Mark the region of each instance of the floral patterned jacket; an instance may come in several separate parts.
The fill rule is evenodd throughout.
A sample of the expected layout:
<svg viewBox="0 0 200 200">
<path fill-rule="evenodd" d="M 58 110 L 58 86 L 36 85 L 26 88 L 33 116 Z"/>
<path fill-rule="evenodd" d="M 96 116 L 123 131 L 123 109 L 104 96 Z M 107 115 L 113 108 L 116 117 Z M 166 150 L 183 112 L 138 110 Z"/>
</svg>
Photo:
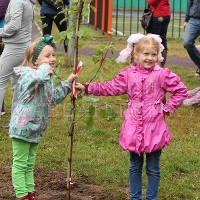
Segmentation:
<svg viewBox="0 0 200 200">
<path fill-rule="evenodd" d="M 53 88 L 52 71 L 50 64 L 42 64 L 37 70 L 29 67 L 18 67 L 14 68 L 14 72 L 18 78 L 17 90 L 18 94 L 18 100 L 17 105 L 15 109 L 12 114 L 11 119 L 9 133 L 10 137 L 13 138 L 21 139 L 28 142 L 35 143 L 39 143 L 43 133 L 47 126 L 50 109 L 50 104 L 57 104 L 61 102 L 66 96 L 70 91 L 70 85 L 68 81 L 64 81 L 59 84 L 55 89 Z"/>
</svg>

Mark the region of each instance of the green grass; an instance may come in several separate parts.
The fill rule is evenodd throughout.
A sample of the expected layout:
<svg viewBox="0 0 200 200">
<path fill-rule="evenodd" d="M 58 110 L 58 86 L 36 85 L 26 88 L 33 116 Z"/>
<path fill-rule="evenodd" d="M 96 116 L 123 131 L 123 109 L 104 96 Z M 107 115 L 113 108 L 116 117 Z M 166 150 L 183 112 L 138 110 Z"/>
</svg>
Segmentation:
<svg viewBox="0 0 200 200">
<path fill-rule="evenodd" d="M 129 153 L 121 150 L 118 143 L 120 130 L 123 119 L 122 113 L 126 106 L 125 102 L 127 95 L 119 97 L 93 97 L 97 102 L 93 104 L 96 107 L 94 121 L 94 126 L 89 129 L 86 125 L 86 116 L 80 119 L 80 115 L 88 110 L 90 103 L 83 98 L 77 101 L 77 119 L 79 119 L 75 129 L 73 149 L 72 176 L 77 177 L 84 175 L 89 176 L 95 183 L 99 184 L 116 193 L 119 198 L 127 196 L 128 191 Z M 168 124 L 172 134 L 172 141 L 170 145 L 163 150 L 161 158 L 161 179 L 159 195 L 159 200 L 180 200 L 184 199 L 191 200 L 200 199 L 200 155 L 199 157 L 200 141 L 199 133 L 200 127 L 200 109 L 191 107 L 185 107 L 181 106 L 176 113 L 167 119 Z M 52 107 L 48 127 L 39 146 L 36 162 L 36 166 L 63 171 L 67 171 L 68 139 L 68 120 L 70 109 L 69 95 L 61 104 Z M 12 161 L 12 151 L 11 142 L 8 136 L 8 130 L 0 129 L 0 165 L 11 165 Z M 195 69 L 172 66 L 167 66 L 180 76 L 182 80 L 189 89 L 199 86 L 199 79 L 194 76 Z M 100 81 L 112 79 L 124 66 L 114 63 L 112 59 L 107 59 L 106 62 L 96 80 Z M 80 72 L 79 82 L 87 82 L 95 73 L 98 66 L 92 62 L 91 57 L 81 55 L 80 58 L 84 63 L 84 69 Z M 9 122 L 12 94 L 10 84 L 6 92 L 5 101 L 7 114 L 0 119 L 0 126 Z M 93 46 L 95 39 L 100 44 L 108 42 L 106 38 L 101 36 L 98 41 L 97 38 L 82 43 Z M 65 80 L 72 69 L 63 67 L 58 74 Z M 169 40 L 169 53 L 172 47 L 177 45 L 181 41 Z M 125 40 L 113 38 L 114 43 L 121 47 Z M 58 54 L 57 59 L 63 63 L 64 58 L 64 54 Z M 177 51 L 184 56 L 184 49 L 180 48 L 173 53 L 177 56 Z M 144 180 L 144 191 L 146 184 L 146 176 L 144 172 L 143 178 Z M 93 35 L 95 32 L 90 31 Z M 112 109 L 108 106 L 104 105 L 110 105 Z"/>
</svg>

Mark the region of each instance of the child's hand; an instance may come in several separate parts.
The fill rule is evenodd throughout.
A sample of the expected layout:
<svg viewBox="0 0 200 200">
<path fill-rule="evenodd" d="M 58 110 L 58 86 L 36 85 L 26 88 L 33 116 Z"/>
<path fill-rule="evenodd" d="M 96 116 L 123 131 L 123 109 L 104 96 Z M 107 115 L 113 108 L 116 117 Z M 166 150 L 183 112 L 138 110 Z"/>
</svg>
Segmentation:
<svg viewBox="0 0 200 200">
<path fill-rule="evenodd" d="M 85 86 L 80 83 L 77 83 L 75 86 L 75 87 L 77 90 L 81 90 L 81 91 L 85 90 Z"/>
<path fill-rule="evenodd" d="M 71 82 L 72 84 L 73 80 L 77 79 L 77 75 L 72 73 L 71 73 L 68 78 L 69 79 L 67 79 L 70 84 Z"/>
</svg>

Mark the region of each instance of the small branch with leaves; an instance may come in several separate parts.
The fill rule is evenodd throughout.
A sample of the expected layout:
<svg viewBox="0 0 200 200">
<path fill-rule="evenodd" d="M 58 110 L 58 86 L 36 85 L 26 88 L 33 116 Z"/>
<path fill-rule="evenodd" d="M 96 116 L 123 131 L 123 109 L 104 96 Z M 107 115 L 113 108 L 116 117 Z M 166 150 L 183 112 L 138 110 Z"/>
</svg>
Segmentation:
<svg viewBox="0 0 200 200">
<path fill-rule="evenodd" d="M 67 179 L 67 186 L 66 199 L 69 200 L 71 199 L 70 184 L 71 186 L 71 173 L 72 159 L 72 155 L 73 137 L 74 133 L 75 117 L 75 105 L 76 107 L 75 101 L 75 99 L 72 93 L 71 98 L 71 122 L 69 130 L 69 138 L 68 155 L 68 162 Z M 77 6 L 77 13 L 76 17 L 77 17 L 75 33 L 75 37 L 74 52 L 74 72 L 76 72 L 76 70 L 78 62 L 78 33 L 80 25 L 80 19 L 83 6 L 83 3 L 85 3 L 81 0 L 79 0 Z"/>
<path fill-rule="evenodd" d="M 83 31 L 79 30 L 81 18 L 83 15 L 86 19 L 89 15 L 89 11 L 88 7 L 92 8 L 93 11 L 94 9 L 91 5 L 90 7 L 91 0 L 74 0 L 70 1 L 70 6 L 65 8 L 60 12 L 67 13 L 68 13 L 65 19 L 63 20 L 66 21 L 70 20 L 74 23 L 72 23 L 68 26 L 67 30 L 60 33 L 60 40 L 59 38 L 60 43 L 67 42 L 65 43 L 69 42 L 69 40 L 73 39 L 73 43 L 71 47 L 70 51 L 73 52 L 73 70 L 75 74 L 77 70 L 78 58 L 78 56 L 79 38 L 84 39 L 85 37 L 86 39 L 88 34 Z M 74 130 L 76 122 L 75 116 L 76 112 L 76 99 L 73 95 L 73 93 L 72 92 L 71 99 L 71 109 L 70 113 L 69 134 L 68 156 L 68 167 L 67 172 L 66 187 L 67 185 L 66 198 L 67 200 L 71 200 L 71 187 L 70 189 L 72 177 L 71 179 L 72 156 L 73 138 L 74 134 Z M 105 60 L 109 50 L 113 52 L 114 47 L 112 43 L 110 42 L 107 46 L 97 50 L 96 54 L 93 58 L 96 64 L 98 62 L 100 63 L 97 71 L 93 77 L 90 81 L 90 82 L 94 80 L 101 69 Z M 90 106 L 89 108 L 89 112 L 88 112 L 90 116 L 93 116 L 95 111 L 94 107 Z M 55 73 L 57 79 L 60 80 L 60 77 Z M 58 68 L 59 70 L 59 65 Z"/>
</svg>

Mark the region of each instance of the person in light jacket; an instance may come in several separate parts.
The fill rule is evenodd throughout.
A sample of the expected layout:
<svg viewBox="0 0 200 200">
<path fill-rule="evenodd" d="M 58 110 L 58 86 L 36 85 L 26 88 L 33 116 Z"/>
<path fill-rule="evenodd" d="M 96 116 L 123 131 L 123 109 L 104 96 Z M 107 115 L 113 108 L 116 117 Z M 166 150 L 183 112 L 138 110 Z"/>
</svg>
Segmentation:
<svg viewBox="0 0 200 200">
<path fill-rule="evenodd" d="M 15 93 L 15 89 L 17 78 L 13 74 L 13 68 L 20 65 L 23 61 L 26 49 L 29 45 L 31 41 L 32 25 L 34 15 L 34 11 L 33 7 L 37 0 L 10 0 L 6 13 L 5 18 L 5 22 L 4 26 L 0 30 L 0 36 L 2 38 L 4 45 L 4 49 L 1 56 L 0 63 L 0 110 L 1 110 L 5 93 L 6 88 L 9 80 L 11 77 L 11 82 L 13 91 L 12 110 L 14 110 L 16 102 L 17 97 Z"/>
<path fill-rule="evenodd" d="M 0 28 L 2 28 L 5 22 L 4 18 L 5 18 L 6 11 L 10 0 L 0 0 Z M 2 37 L 0 37 L 0 55 L 2 54 L 4 47 L 4 45 L 2 41 Z M 0 116 L 5 114 L 4 101 L 3 102 L 1 111 Z"/>
</svg>

